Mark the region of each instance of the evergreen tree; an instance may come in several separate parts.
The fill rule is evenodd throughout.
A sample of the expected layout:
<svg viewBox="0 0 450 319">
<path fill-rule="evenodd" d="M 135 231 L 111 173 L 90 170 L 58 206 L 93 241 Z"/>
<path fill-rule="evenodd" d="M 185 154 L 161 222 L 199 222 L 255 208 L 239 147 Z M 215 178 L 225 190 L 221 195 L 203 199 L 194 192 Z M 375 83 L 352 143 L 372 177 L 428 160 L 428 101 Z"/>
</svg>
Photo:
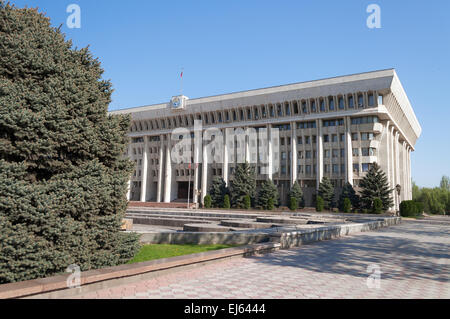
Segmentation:
<svg viewBox="0 0 450 319">
<path fill-rule="evenodd" d="M 297 208 L 302 206 L 303 200 L 303 192 L 297 180 L 292 187 L 290 191 L 289 198 L 295 198 L 295 199 L 297 203 Z"/>
<path fill-rule="evenodd" d="M 138 235 L 121 233 L 120 229 L 127 205 L 127 184 L 133 170 L 133 163 L 123 156 L 128 142 L 127 134 L 130 124 L 130 116 L 111 116 L 107 113 L 112 91 L 111 83 L 102 79 L 103 71 L 98 60 L 93 57 L 88 49 L 74 49 L 71 42 L 66 40 L 60 30 L 52 27 L 48 18 L 34 9 L 19 9 L 0 0 L 0 284 L 38 278 L 64 272 L 69 265 L 77 264 L 83 271 L 102 267 L 118 265 L 131 259 L 139 248 Z"/>
<path fill-rule="evenodd" d="M 204 208 L 207 208 L 208 209 L 212 207 L 212 200 L 210 195 L 208 193 L 204 198 Z"/>
<path fill-rule="evenodd" d="M 274 206 L 278 205 L 279 195 L 278 190 L 273 181 L 269 179 L 263 183 L 258 193 L 257 203 L 257 207 L 262 209 L 269 210 L 269 200 L 272 199 L 272 203 L 271 201 L 272 206 Z"/>
<path fill-rule="evenodd" d="M 212 205 L 214 207 L 223 207 L 224 203 L 224 197 L 228 192 L 224 179 L 218 176 L 217 176 L 213 178 L 212 183 L 209 190 L 209 193 L 211 197 Z"/>
<path fill-rule="evenodd" d="M 366 175 L 360 182 L 361 192 L 361 206 L 366 209 L 373 210 L 375 198 L 379 198 L 383 205 L 383 210 L 386 211 L 393 206 L 393 200 L 391 195 L 393 190 L 389 188 L 388 180 L 385 173 L 381 169 L 377 163 L 373 163 Z"/>
<path fill-rule="evenodd" d="M 230 202 L 230 198 L 228 194 L 227 193 L 224 197 L 224 201 L 223 208 L 228 209 L 230 209 L 231 205 Z"/>
<path fill-rule="evenodd" d="M 345 198 L 343 201 L 343 205 L 341 211 L 343 211 L 345 213 L 350 213 L 352 208 L 352 206 L 351 202 L 349 198 Z"/>
<path fill-rule="evenodd" d="M 322 212 L 324 209 L 324 201 L 322 197 L 321 196 L 317 196 L 316 199 L 316 211 L 318 212 Z"/>
<path fill-rule="evenodd" d="M 332 207 L 333 200 L 334 196 L 334 188 L 330 180 L 326 177 L 324 177 L 319 185 L 318 195 L 323 199 L 324 203 L 324 208 L 327 209 L 331 209 Z"/>
<path fill-rule="evenodd" d="M 236 167 L 234 175 L 230 185 L 231 198 L 233 207 L 240 208 L 245 208 L 244 201 L 244 197 L 248 195 L 252 199 L 254 199 L 256 194 L 256 182 L 254 169 L 247 163 L 239 163 Z"/>
<path fill-rule="evenodd" d="M 338 206 L 341 211 L 344 211 L 344 201 L 347 197 L 350 200 L 351 204 L 351 206 L 355 209 L 359 208 L 359 204 L 360 200 L 359 196 L 356 193 L 353 187 L 350 183 L 347 182 L 344 186 L 341 194 L 339 198 L 339 202 Z"/>
</svg>

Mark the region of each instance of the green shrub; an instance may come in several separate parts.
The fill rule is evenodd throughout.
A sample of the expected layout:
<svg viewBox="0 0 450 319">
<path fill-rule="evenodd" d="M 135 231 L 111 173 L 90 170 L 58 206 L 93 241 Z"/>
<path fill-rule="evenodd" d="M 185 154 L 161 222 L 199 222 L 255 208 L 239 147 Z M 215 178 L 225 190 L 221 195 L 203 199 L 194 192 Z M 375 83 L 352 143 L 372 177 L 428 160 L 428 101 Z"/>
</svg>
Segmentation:
<svg viewBox="0 0 450 319">
<path fill-rule="evenodd" d="M 292 211 L 294 211 L 298 209 L 298 202 L 297 198 L 293 197 L 290 198 L 290 202 L 289 209 Z"/>
<path fill-rule="evenodd" d="M 373 207 L 372 212 L 375 214 L 381 214 L 383 211 L 383 203 L 381 199 L 379 198 L 375 198 L 373 203 Z"/>
<path fill-rule="evenodd" d="M 268 210 L 273 210 L 275 206 L 274 205 L 274 200 L 273 198 L 269 198 L 268 200 L 267 207 Z"/>
<path fill-rule="evenodd" d="M 224 201 L 223 208 L 228 209 L 230 209 L 231 205 L 230 202 L 230 198 L 228 194 L 224 196 Z"/>
<path fill-rule="evenodd" d="M 423 212 L 423 203 L 417 202 L 410 200 L 408 201 L 403 201 L 400 205 L 400 215 L 403 217 L 413 217 L 421 215 Z"/>
<path fill-rule="evenodd" d="M 251 207 L 251 199 L 249 195 L 245 195 L 243 199 L 244 201 L 244 209 L 250 209 Z"/>
<path fill-rule="evenodd" d="M 350 213 L 352 208 L 352 206 L 351 202 L 349 198 L 344 198 L 343 203 L 343 212 L 346 213 Z"/>
<path fill-rule="evenodd" d="M 210 195 L 209 194 L 205 196 L 204 199 L 204 208 L 211 208 L 212 204 L 212 199 Z"/>
<path fill-rule="evenodd" d="M 322 212 L 324 209 L 324 201 L 322 197 L 321 196 L 317 196 L 316 201 L 316 211 L 318 212 Z"/>
</svg>

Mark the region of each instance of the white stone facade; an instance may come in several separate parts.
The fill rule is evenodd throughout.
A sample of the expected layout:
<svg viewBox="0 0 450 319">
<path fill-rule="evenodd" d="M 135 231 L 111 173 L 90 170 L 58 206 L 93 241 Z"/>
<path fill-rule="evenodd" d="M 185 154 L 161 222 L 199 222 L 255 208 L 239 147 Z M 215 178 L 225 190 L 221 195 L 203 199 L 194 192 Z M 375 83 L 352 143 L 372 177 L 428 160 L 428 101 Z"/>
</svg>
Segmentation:
<svg viewBox="0 0 450 319">
<path fill-rule="evenodd" d="M 129 132 L 130 142 L 127 154 L 136 164 L 136 170 L 130 182 L 129 199 L 137 201 L 168 202 L 187 199 L 188 185 L 191 180 L 191 191 L 199 196 L 190 196 L 191 201 L 201 202 L 205 195 L 214 176 L 222 176 L 227 183 L 232 179 L 235 162 L 229 154 L 241 149 L 245 154 L 245 159 L 254 165 L 258 184 L 270 177 L 278 187 L 284 204 L 291 185 L 298 180 L 303 189 L 307 206 L 311 205 L 313 196 L 323 176 L 328 176 L 339 190 L 347 181 L 357 188 L 360 180 L 373 162 L 377 162 L 387 174 L 391 187 L 401 186 L 401 197 L 394 195 L 396 208 L 402 200 L 412 199 L 410 155 L 422 130 L 394 69 L 384 70 L 215 96 L 195 99 L 180 97 L 168 103 L 115 111 L 110 114 L 131 114 L 132 124 Z M 216 128 L 225 134 L 226 129 L 255 128 L 258 132 L 266 129 L 273 134 L 278 129 L 276 138 L 270 139 L 267 144 L 252 143 L 248 137 L 243 143 L 227 140 L 223 145 L 224 161 L 203 165 L 211 155 L 207 143 L 201 142 L 206 130 Z M 171 157 L 172 147 L 179 142 L 173 135 L 173 130 L 182 127 L 188 129 L 198 142 L 191 146 L 193 164 L 176 164 Z M 272 160 L 262 165 L 258 152 L 262 146 Z M 194 132 L 194 121 L 203 125 L 198 132 Z"/>
</svg>

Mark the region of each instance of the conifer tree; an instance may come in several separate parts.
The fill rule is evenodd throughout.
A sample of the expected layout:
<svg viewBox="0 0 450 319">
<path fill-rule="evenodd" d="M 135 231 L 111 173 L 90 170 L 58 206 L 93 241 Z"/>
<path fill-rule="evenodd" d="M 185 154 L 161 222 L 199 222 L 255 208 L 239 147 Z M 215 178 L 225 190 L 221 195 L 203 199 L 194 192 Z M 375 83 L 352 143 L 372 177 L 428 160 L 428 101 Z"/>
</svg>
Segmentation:
<svg viewBox="0 0 450 319">
<path fill-rule="evenodd" d="M 329 209 L 333 207 L 332 206 L 334 195 L 334 188 L 331 182 L 327 177 L 323 177 L 322 181 L 319 185 L 318 195 L 323 199 L 325 209 Z"/>
<path fill-rule="evenodd" d="M 351 184 L 347 182 L 344 186 L 341 194 L 339 198 L 339 205 L 338 205 L 340 210 L 343 211 L 344 207 L 344 201 L 347 197 L 350 201 L 351 205 L 354 209 L 359 208 L 359 205 L 360 199 L 356 192 Z"/>
<path fill-rule="evenodd" d="M 272 207 L 278 205 L 279 195 L 278 190 L 273 181 L 269 179 L 262 184 L 260 189 L 258 193 L 257 203 L 257 207 L 260 208 L 267 210 L 272 209 L 274 208 Z"/>
<path fill-rule="evenodd" d="M 295 181 L 295 182 L 290 191 L 289 198 L 295 198 L 295 199 L 297 202 L 297 207 L 301 207 L 303 202 L 303 193 L 298 181 Z"/>
<path fill-rule="evenodd" d="M 236 167 L 234 175 L 230 185 L 231 198 L 233 207 L 240 208 L 245 208 L 244 197 L 248 195 L 252 201 L 255 199 L 256 191 L 256 182 L 254 168 L 252 167 L 247 163 L 238 163 Z"/>
<path fill-rule="evenodd" d="M 383 209 L 385 211 L 389 210 L 389 208 L 393 206 L 393 201 L 392 194 L 393 190 L 389 188 L 388 180 L 386 175 L 381 169 L 377 163 L 373 163 L 370 168 L 365 177 L 361 180 L 360 184 L 361 190 L 360 192 L 361 196 L 361 204 L 362 208 L 373 210 L 374 206 L 374 202 L 376 198 L 380 199 L 382 203 Z"/>
<path fill-rule="evenodd" d="M 223 207 L 224 203 L 224 197 L 228 192 L 224 179 L 218 176 L 217 176 L 213 178 L 211 186 L 210 185 L 209 193 L 211 197 L 212 205 L 214 207 L 220 208 Z"/>
<path fill-rule="evenodd" d="M 102 79 L 103 71 L 98 60 L 94 58 L 88 49 L 74 49 L 59 29 L 51 27 L 49 19 L 35 9 L 19 9 L 0 0 L 0 284 L 48 276 L 65 271 L 69 265 L 76 264 L 85 270 L 121 264 L 133 257 L 139 247 L 138 237 L 132 234 L 120 233 L 120 229 L 127 205 L 127 184 L 133 170 L 133 163 L 124 157 L 130 120 L 129 116 L 110 116 L 107 112 L 111 100 L 112 86 L 110 82 Z"/>
</svg>

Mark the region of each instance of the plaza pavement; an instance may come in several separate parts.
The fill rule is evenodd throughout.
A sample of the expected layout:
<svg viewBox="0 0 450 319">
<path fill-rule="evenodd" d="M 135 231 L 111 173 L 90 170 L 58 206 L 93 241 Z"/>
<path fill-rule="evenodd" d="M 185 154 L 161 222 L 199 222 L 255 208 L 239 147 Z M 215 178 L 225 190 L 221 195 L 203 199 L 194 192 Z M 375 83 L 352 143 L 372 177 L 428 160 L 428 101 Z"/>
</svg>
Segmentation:
<svg viewBox="0 0 450 319">
<path fill-rule="evenodd" d="M 278 251 L 267 255 L 227 260 L 167 275 L 141 282 L 98 291 L 81 296 L 81 298 L 157 298 L 170 299 L 174 298 L 201 299 L 248 299 L 252 298 L 271 299 L 338 298 L 450 298 L 450 220 L 426 222 L 404 221 L 403 224 L 376 231 L 361 233 L 336 240 L 320 242 L 293 249 Z M 369 279 L 370 289 L 367 284 L 371 273 L 375 280 Z M 380 281 L 376 281 L 378 268 Z M 372 265 L 370 274 L 368 268 Z"/>
</svg>

